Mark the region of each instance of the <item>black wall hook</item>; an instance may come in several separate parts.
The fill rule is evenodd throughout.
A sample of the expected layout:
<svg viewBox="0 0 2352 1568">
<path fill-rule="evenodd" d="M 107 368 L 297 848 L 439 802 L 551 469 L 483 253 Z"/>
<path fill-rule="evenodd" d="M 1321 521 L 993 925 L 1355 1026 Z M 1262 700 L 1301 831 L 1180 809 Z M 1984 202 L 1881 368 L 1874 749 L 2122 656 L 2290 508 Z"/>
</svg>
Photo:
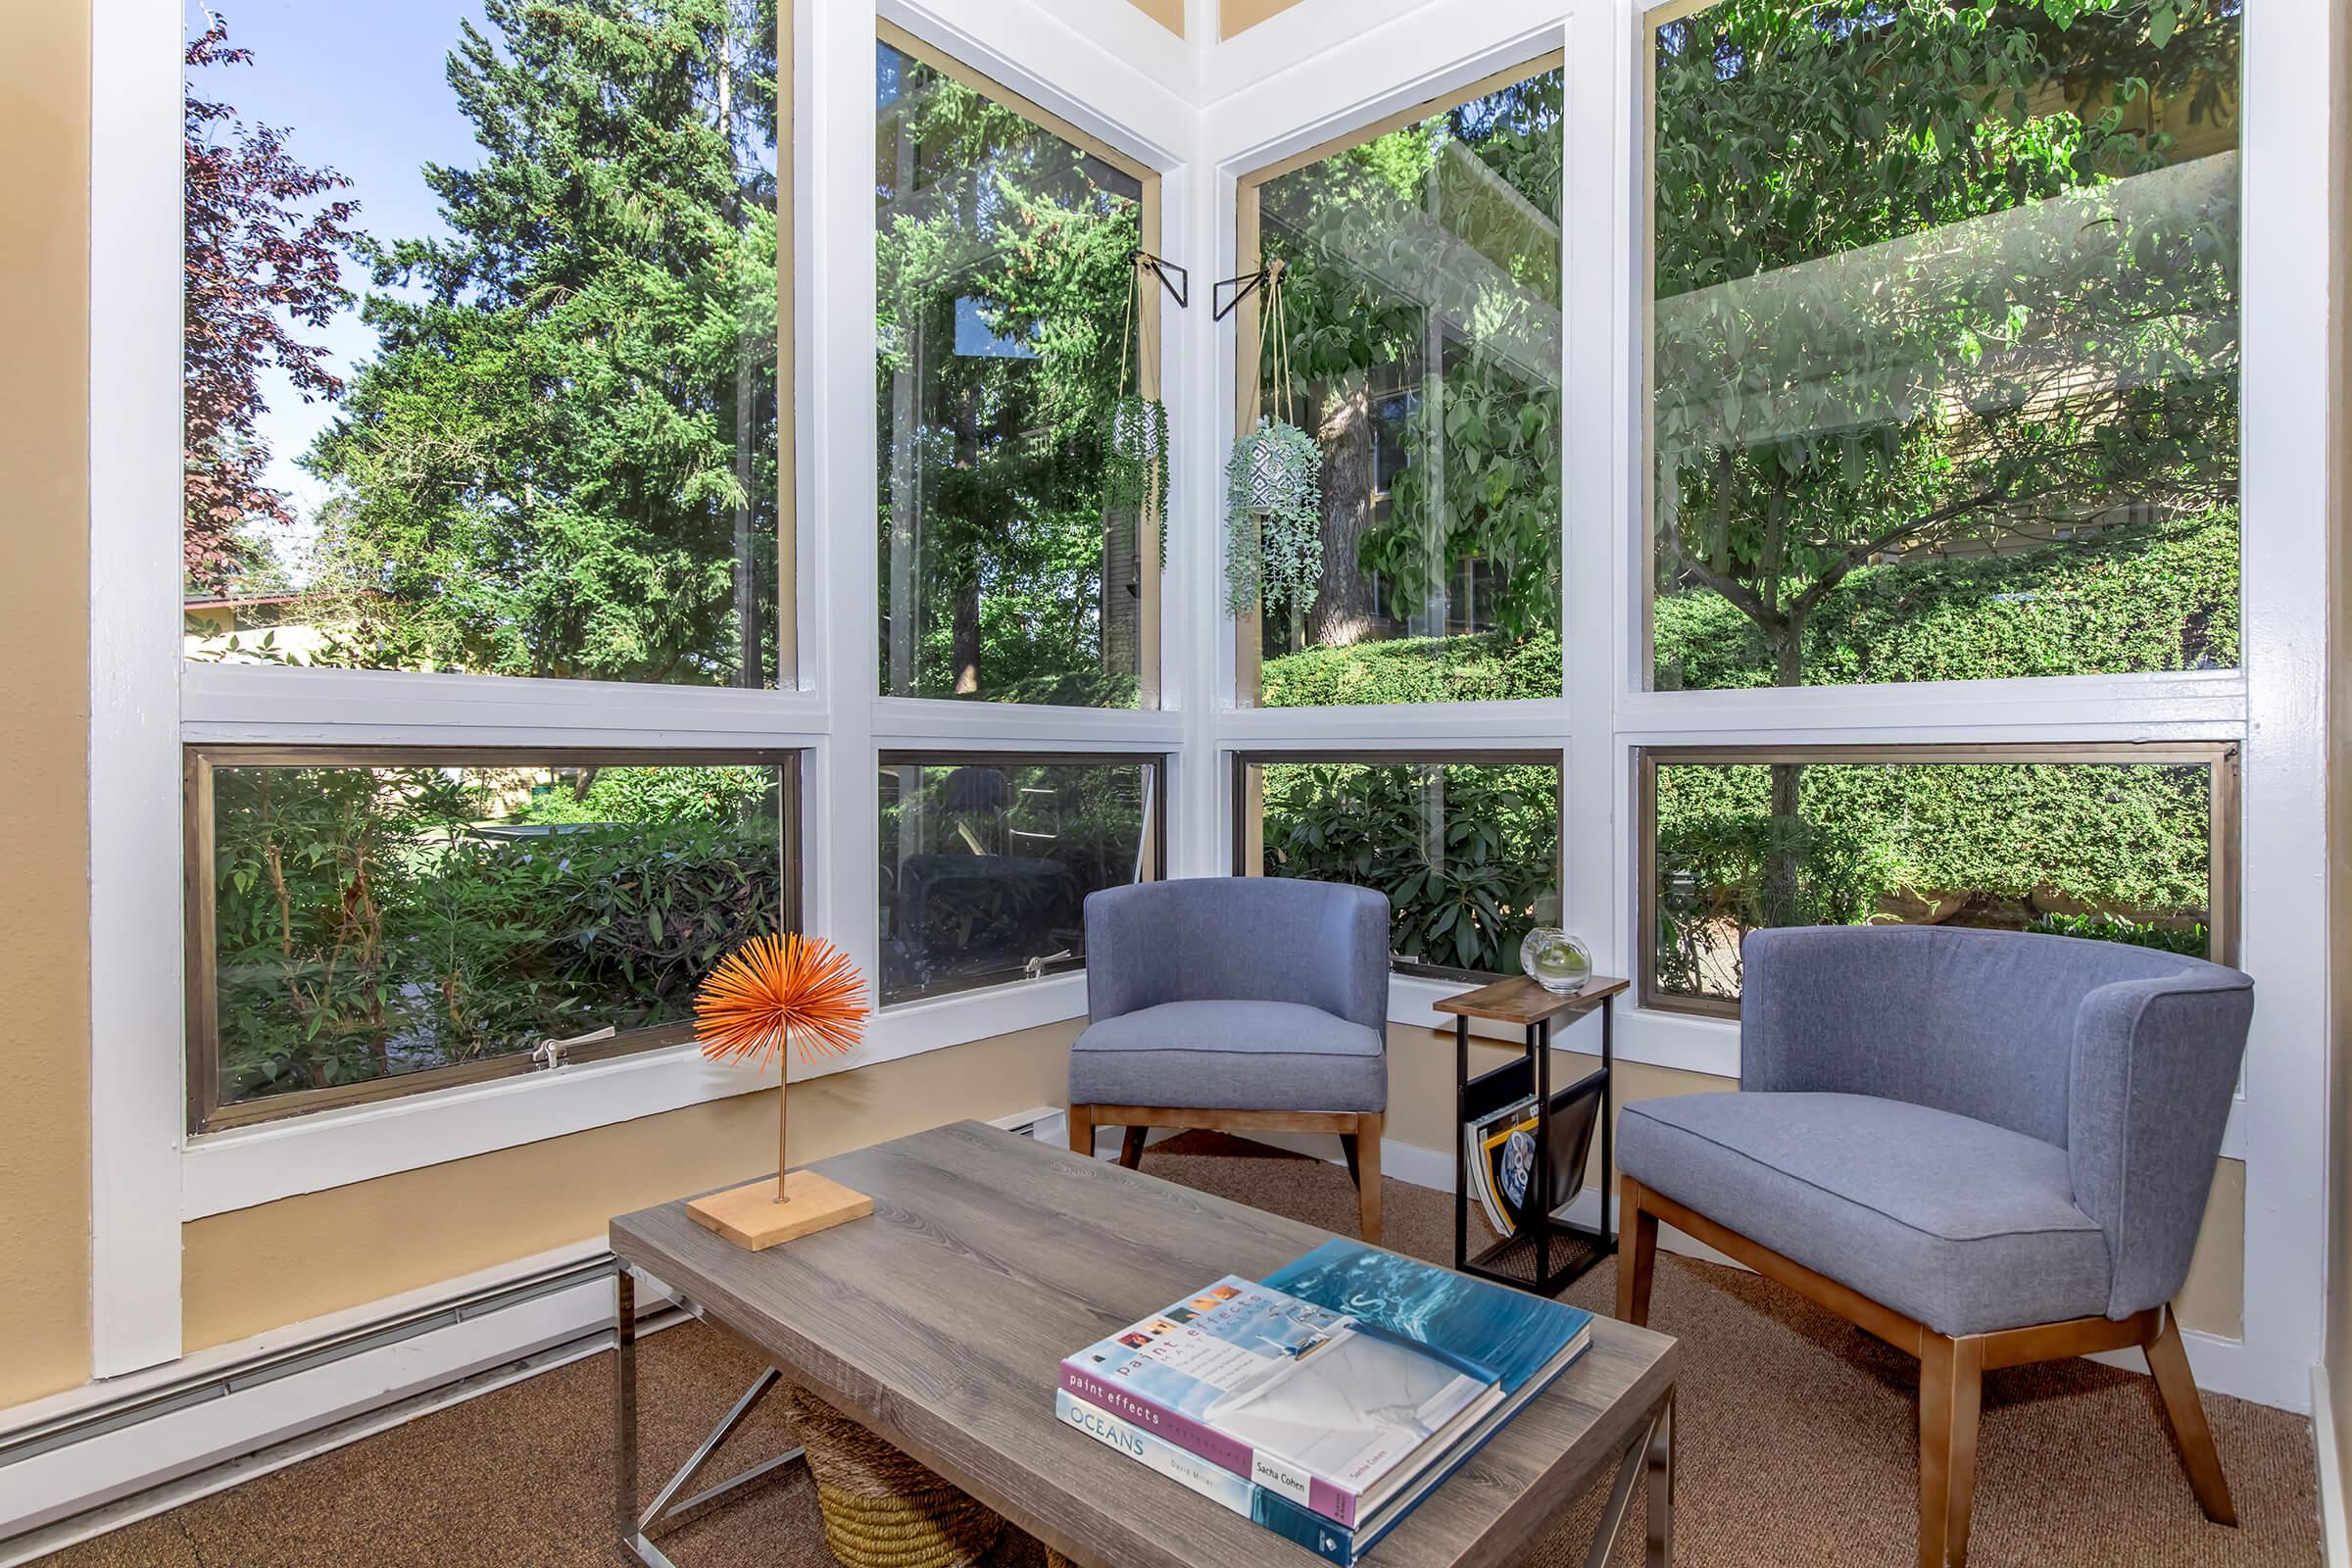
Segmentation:
<svg viewBox="0 0 2352 1568">
<path fill-rule="evenodd" d="M 1132 259 L 1135 264 L 1151 270 L 1180 309 L 1189 308 L 1189 270 L 1141 249 L 1132 252 Z M 1171 272 L 1177 275 L 1171 278 Z"/>
<path fill-rule="evenodd" d="M 1265 283 L 1270 275 L 1269 269 L 1262 268 L 1257 270 L 1218 281 L 1212 285 L 1212 319 L 1220 321 L 1233 313 L 1249 294 Z M 1233 287 L 1233 295 L 1217 304 L 1218 291 Z"/>
</svg>

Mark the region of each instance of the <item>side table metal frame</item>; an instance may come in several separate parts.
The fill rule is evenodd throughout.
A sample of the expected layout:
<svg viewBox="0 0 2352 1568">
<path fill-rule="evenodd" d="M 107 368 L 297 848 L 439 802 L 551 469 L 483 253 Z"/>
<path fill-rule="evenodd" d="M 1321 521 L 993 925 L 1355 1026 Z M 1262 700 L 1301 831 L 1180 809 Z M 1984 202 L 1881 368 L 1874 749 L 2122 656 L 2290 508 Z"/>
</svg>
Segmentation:
<svg viewBox="0 0 2352 1568">
<path fill-rule="evenodd" d="M 1601 1065 L 1572 1088 L 1598 1081 L 1600 1152 L 1602 1172 L 1600 1224 L 1597 1229 L 1560 1218 L 1546 1209 L 1536 1218 L 1536 1275 L 1532 1281 L 1493 1266 L 1494 1258 L 1524 1244 L 1520 1236 L 1506 1237 L 1474 1257 L 1468 1253 L 1469 1155 L 1467 1129 L 1467 1096 L 1473 1082 L 1469 1067 L 1469 1014 L 1455 1014 L 1456 1165 L 1453 1266 L 1455 1270 L 1548 1297 L 1554 1296 L 1617 1251 L 1612 1197 L 1613 992 L 1601 995 L 1596 1003 L 1564 1013 L 1570 1021 L 1598 1007 L 1601 1021 Z M 1535 1087 L 1538 1125 L 1530 1193 L 1548 1196 L 1551 1191 L 1551 1017 L 1531 1020 L 1525 1027 L 1525 1048 Z M 1552 1243 L 1563 1235 L 1591 1247 L 1591 1256 L 1552 1270 Z"/>
</svg>

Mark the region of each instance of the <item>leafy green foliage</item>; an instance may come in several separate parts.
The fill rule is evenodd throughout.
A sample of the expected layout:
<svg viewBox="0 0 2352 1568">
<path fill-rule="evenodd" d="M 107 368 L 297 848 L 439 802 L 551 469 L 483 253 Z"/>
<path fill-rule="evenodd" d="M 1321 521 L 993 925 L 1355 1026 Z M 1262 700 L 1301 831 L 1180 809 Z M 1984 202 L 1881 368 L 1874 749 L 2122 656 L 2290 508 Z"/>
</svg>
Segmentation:
<svg viewBox="0 0 2352 1568">
<path fill-rule="evenodd" d="M 1802 661 L 1808 684 L 1850 684 L 2235 667 L 2239 659 L 2239 531 L 2233 507 L 2198 517 L 2106 530 L 2086 541 L 1938 562 L 1864 566 L 1849 574 L 1806 618 Z M 1775 656 L 1752 621 L 1717 594 L 1693 591 L 1659 597 L 1652 608 L 1656 681 L 1661 688 L 1722 689 L 1775 684 Z"/>
<path fill-rule="evenodd" d="M 2132 515 L 2187 515 L 2235 504 L 2237 197 L 2234 160 L 2183 154 L 2167 125 L 2195 132 L 2205 153 L 2234 115 L 2239 9 L 2203 0 L 1999 0 L 1973 6 L 1935 0 L 1726 0 L 1656 30 L 1653 406 L 1659 590 L 1715 593 L 1749 621 L 1782 686 L 1810 679 L 1811 622 L 1848 576 L 1888 552 L 2039 537 Z M 2179 654 L 2161 642 L 2120 649 L 2158 661 L 2129 667 L 2174 668 Z"/>
<path fill-rule="evenodd" d="M 1775 815 L 1770 766 L 1675 763 L 1658 768 L 1657 845 L 1660 978 L 1669 991 L 1736 996 L 1739 937 L 1761 926 L 1929 917 L 2032 930 L 2052 915 L 2088 914 L 2067 933 L 2142 942 L 2141 928 L 2162 928 L 2166 946 L 2204 926 L 2208 908 L 2210 777 L 2203 766 L 2173 764 L 1805 764 L 1802 818 Z M 1786 914 L 1773 906 L 1767 879 L 1776 859 L 1798 867 L 1798 898 Z"/>
<path fill-rule="evenodd" d="M 1519 973 L 1519 947 L 1529 929 L 1557 915 L 1559 772 L 1555 766 L 1281 763 L 1264 767 L 1264 874 L 1354 883 L 1386 893 L 1392 903 L 1392 951 L 1402 960 L 1446 968 L 1504 974 Z"/>
<path fill-rule="evenodd" d="M 1466 562 L 1484 573 L 1473 622 L 1508 638 L 1558 633 L 1563 432 L 1559 387 L 1561 73 L 1554 68 L 1267 182 L 1261 194 L 1264 253 L 1282 265 L 1285 334 L 1266 345 L 1264 379 L 1282 363 L 1302 382 L 1302 424 L 1319 434 L 1325 470 L 1323 611 L 1303 627 L 1306 647 L 1391 635 L 1441 611 Z M 1385 506 L 1375 497 L 1375 445 L 1393 441 L 1402 462 L 1388 480 Z M 1424 639 L 1422 656 L 1444 656 L 1465 645 Z"/>
<path fill-rule="evenodd" d="M 223 1102 L 300 1088 L 348 1083 L 527 1051 L 541 1039 L 612 1025 L 625 1032 L 687 1018 L 694 985 L 723 949 L 777 925 L 784 874 L 769 771 L 744 768 L 611 769 L 597 781 L 618 809 L 595 823 L 520 829 L 494 815 L 513 783 L 420 769 L 228 767 L 215 770 L 217 1014 Z M 669 817 L 673 802 L 697 815 Z"/>
<path fill-rule="evenodd" d="M 448 79 L 483 152 L 476 167 L 424 169 L 453 236 L 369 245 L 376 287 L 364 311 L 379 341 L 306 464 L 341 493 L 321 519 L 319 594 L 362 629 L 347 651 L 354 662 L 548 676 L 759 686 L 774 678 L 776 559 L 776 293 L 774 9 L 765 0 L 483 0 L 487 31 L 465 23 Z"/>
<path fill-rule="evenodd" d="M 1107 696 L 1119 689 L 1099 674 L 1133 675 L 1139 586 L 1106 570 L 1139 536 L 1147 501 L 1162 493 L 1148 466 L 1120 474 L 1111 426 L 1135 345 L 1120 310 L 1135 283 L 1142 202 L 1077 147 L 886 43 L 877 47 L 876 395 L 881 433 L 880 634 L 882 690 L 893 695 L 1014 701 L 1047 688 Z"/>
</svg>

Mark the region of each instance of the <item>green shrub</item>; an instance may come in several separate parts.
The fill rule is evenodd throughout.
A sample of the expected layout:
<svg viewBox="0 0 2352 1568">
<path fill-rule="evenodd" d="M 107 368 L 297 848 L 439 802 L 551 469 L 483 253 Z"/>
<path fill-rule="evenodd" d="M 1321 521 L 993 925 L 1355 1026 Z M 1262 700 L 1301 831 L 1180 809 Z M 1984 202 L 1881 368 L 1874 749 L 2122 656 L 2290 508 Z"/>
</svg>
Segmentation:
<svg viewBox="0 0 2352 1568">
<path fill-rule="evenodd" d="M 1857 922 L 1903 892 L 1972 893 L 2020 902 L 2051 897 L 2100 912 L 2044 916 L 2034 925 L 2202 952 L 2204 928 L 2134 921 L 2130 911 L 2201 910 L 2207 906 L 2207 777 L 2199 767 L 1929 765 L 1810 767 L 1805 774 L 1801 822 L 1774 818 L 1765 766 L 1663 768 L 1658 799 L 1659 961 L 1669 988 L 1696 989 L 1702 953 L 1725 931 L 1764 924 L 1764 869 L 1779 849 L 1792 852 L 1799 868 L 1793 912 L 1806 921 Z M 1807 679 L 1816 683 L 1916 681 L 2235 665 L 2238 658 L 2238 530 L 2233 510 L 1993 557 L 1862 567 L 1822 603 L 1807 627 Z M 1267 769 L 1267 871 L 1338 877 L 1383 888 L 1396 904 L 1397 952 L 1476 950 L 1469 968 L 1513 969 L 1523 919 L 1494 919 L 1446 859 L 1431 864 L 1417 814 L 1395 808 L 1362 774 L 1406 776 L 1412 768 Z M 1547 632 L 1513 641 L 1492 636 L 1395 640 L 1308 650 L 1264 663 L 1264 703 L 1277 707 L 1555 698 L 1561 693 L 1561 644 Z M 1745 615 L 1711 592 L 1663 595 L 1652 608 L 1660 684 L 1715 688 L 1770 685 L 1772 665 Z M 1508 861 L 1548 871 L 1556 858 L 1556 817 L 1547 789 L 1471 794 L 1455 782 L 1481 770 L 1448 769 L 1447 823 L 1491 823 Z M 1314 788 L 1277 781 L 1314 774 Z"/>
<path fill-rule="evenodd" d="M 2239 658 L 2239 534 L 2234 509 L 2195 518 L 2107 531 L 2092 538 L 1984 558 L 1877 565 L 1857 569 L 1815 610 L 1805 628 L 1806 684 L 1829 685 L 2235 667 Z M 1653 604 L 1656 677 L 1660 688 L 1708 689 L 1773 685 L 1773 663 L 1749 619 L 1720 595 L 1695 590 L 1660 596 Z"/>
<path fill-rule="evenodd" d="M 1374 888 L 1391 898 L 1393 953 L 1411 962 L 1503 974 L 1519 973 L 1519 945 L 1532 925 L 1557 917 L 1557 770 L 1551 767 L 1458 764 L 1435 770 L 1416 764 L 1280 763 L 1263 770 L 1264 874 L 1354 883 Z"/>
<path fill-rule="evenodd" d="M 490 803 L 481 792 L 432 769 L 226 767 L 216 771 L 216 1006 L 224 1101 L 362 1080 L 520 1052 L 545 1039 L 611 1024 L 624 1031 L 687 1017 L 694 985 L 723 949 L 775 926 L 783 890 L 777 822 L 763 807 L 772 775 L 763 769 L 609 769 L 588 792 L 637 811 L 702 810 L 710 820 L 649 818 L 518 835 L 480 822 Z M 711 773 L 748 776 L 715 783 L 732 806 L 709 800 Z"/>
</svg>

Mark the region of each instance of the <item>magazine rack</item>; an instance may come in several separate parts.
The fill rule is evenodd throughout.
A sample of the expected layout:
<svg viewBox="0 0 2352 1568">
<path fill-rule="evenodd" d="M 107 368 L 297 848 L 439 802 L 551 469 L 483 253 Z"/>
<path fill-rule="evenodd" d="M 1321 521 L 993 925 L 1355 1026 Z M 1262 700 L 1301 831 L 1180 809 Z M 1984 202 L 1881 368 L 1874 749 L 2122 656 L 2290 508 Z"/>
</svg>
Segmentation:
<svg viewBox="0 0 2352 1568">
<path fill-rule="evenodd" d="M 1613 1048 L 1612 998 L 1629 987 L 1627 980 L 1594 976 L 1574 992 L 1553 994 L 1522 975 L 1436 1003 L 1436 1010 L 1455 1016 L 1456 1150 L 1454 1266 L 1457 1270 L 1548 1297 L 1555 1295 L 1617 1250 L 1610 1200 L 1612 1159 L 1610 1099 Z M 1511 1079 L 1526 1085 L 1532 1079 L 1537 1126 L 1526 1224 L 1473 1257 L 1468 1251 L 1469 1155 L 1467 1129 L 1472 1099 Z M 1547 1205 L 1553 1179 L 1551 1032 L 1554 1021 L 1571 1021 L 1598 1008 L 1601 1020 L 1601 1065 L 1569 1089 L 1597 1089 L 1598 1133 L 1602 1173 L 1600 1225 L 1596 1228 L 1569 1221 Z M 1473 1078 L 1470 1070 L 1469 1024 L 1474 1017 L 1523 1028 L 1526 1055 Z"/>
</svg>

